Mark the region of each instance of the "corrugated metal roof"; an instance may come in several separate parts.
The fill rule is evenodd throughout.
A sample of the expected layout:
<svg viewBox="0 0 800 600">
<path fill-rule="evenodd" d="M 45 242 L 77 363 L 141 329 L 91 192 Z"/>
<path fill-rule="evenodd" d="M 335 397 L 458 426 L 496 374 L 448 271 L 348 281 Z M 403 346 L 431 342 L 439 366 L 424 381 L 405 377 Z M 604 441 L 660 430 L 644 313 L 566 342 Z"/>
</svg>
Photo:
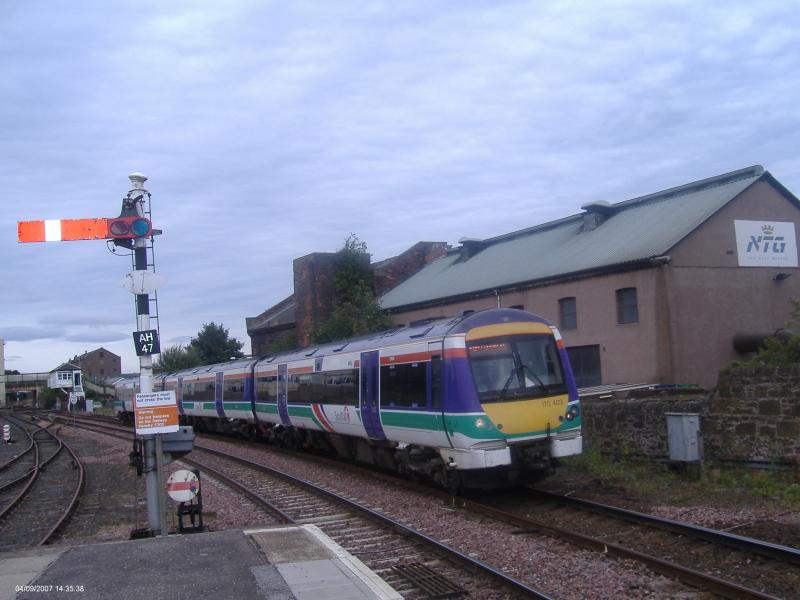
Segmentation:
<svg viewBox="0 0 800 600">
<path fill-rule="evenodd" d="M 465 258 L 460 249 L 452 250 L 385 294 L 381 299 L 382 306 L 388 309 L 506 287 L 521 283 L 556 278 L 575 273 L 641 261 L 664 254 L 706 220 L 764 174 L 764 169 L 759 165 L 611 205 L 608 218 L 593 230 L 583 231 L 584 213 L 470 244 L 477 250 Z"/>
</svg>

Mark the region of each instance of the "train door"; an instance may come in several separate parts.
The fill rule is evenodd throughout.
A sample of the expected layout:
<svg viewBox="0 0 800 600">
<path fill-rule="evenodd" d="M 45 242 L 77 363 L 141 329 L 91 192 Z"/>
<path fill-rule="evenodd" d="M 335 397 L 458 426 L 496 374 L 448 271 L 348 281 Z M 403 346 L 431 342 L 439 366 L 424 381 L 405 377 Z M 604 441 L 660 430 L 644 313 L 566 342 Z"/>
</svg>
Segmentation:
<svg viewBox="0 0 800 600">
<path fill-rule="evenodd" d="M 223 392 L 224 376 L 224 372 L 220 371 L 215 374 L 216 375 L 215 384 L 215 402 L 217 414 L 221 418 L 225 417 L 223 401 Z"/>
<path fill-rule="evenodd" d="M 362 420 L 367 436 L 371 439 L 378 440 L 385 440 L 386 436 L 383 430 L 380 418 L 378 377 L 379 363 L 379 351 L 361 353 L 360 358 L 360 408 Z"/>
<path fill-rule="evenodd" d="M 180 415 L 185 415 L 183 404 L 183 377 L 178 377 L 177 381 L 176 394 L 176 400 L 179 410 Z"/>
<path fill-rule="evenodd" d="M 288 409 L 288 364 L 278 364 L 277 397 L 277 401 L 278 411 L 282 424 L 286 426 L 291 426 Z"/>
<path fill-rule="evenodd" d="M 431 356 L 431 360 L 429 366 L 428 409 L 432 412 L 436 414 L 436 425 L 435 430 L 437 434 L 436 444 L 453 446 L 446 434 L 444 410 L 444 392 L 443 344 L 440 340 L 439 342 L 428 343 L 428 350 Z"/>
</svg>

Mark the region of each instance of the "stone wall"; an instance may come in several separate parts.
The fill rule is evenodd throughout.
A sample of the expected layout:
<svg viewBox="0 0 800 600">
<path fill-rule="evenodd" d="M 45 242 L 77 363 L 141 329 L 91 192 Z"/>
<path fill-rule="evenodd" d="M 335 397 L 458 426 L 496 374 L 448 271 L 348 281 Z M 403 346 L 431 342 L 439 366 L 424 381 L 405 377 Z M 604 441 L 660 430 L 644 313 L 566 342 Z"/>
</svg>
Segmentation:
<svg viewBox="0 0 800 600">
<path fill-rule="evenodd" d="M 584 444 L 607 456 L 666 459 L 668 455 L 666 413 L 696 413 L 701 415 L 701 434 L 704 456 L 708 460 L 800 464 L 800 365 L 779 368 L 749 367 L 721 373 L 717 390 L 711 393 L 652 394 L 648 396 L 605 399 L 586 399 L 582 404 Z"/>
<path fill-rule="evenodd" d="M 708 400 L 704 393 L 682 395 L 663 394 L 652 396 L 604 399 L 589 399 L 582 402 L 582 416 L 584 444 L 588 447 L 598 450 L 601 454 L 617 458 L 668 458 L 668 451 L 666 413 L 698 413 L 704 416 L 707 412 Z M 704 419 L 701 415 L 701 427 Z"/>
<path fill-rule="evenodd" d="M 704 436 L 707 453 L 724 460 L 800 463 L 800 364 L 789 367 L 740 367 L 733 371 L 725 371 L 720 374 L 718 386 L 710 401 L 708 422 L 704 427 Z"/>
</svg>

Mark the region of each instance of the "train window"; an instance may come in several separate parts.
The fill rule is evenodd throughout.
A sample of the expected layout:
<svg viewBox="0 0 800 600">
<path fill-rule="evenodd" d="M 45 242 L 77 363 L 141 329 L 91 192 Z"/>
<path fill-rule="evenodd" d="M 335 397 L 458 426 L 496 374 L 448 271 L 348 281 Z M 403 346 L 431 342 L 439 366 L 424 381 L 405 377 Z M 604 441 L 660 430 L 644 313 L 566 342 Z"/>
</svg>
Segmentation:
<svg viewBox="0 0 800 600">
<path fill-rule="evenodd" d="M 381 407 L 427 408 L 426 375 L 426 362 L 381 366 L 380 392 L 381 396 Z"/>
<path fill-rule="evenodd" d="M 294 405 L 301 404 L 310 404 L 312 396 L 312 374 L 308 373 L 302 374 L 290 374 L 288 378 L 287 402 Z"/>
<path fill-rule="evenodd" d="M 331 371 L 323 373 L 319 373 L 320 379 L 319 387 L 321 395 L 321 402 L 327 404 L 347 405 L 356 406 L 358 403 L 358 371 L 354 369 L 349 369 L 345 370 Z"/>
<path fill-rule="evenodd" d="M 518 335 L 514 336 L 482 339 L 468 345 L 469 360 L 476 388 L 481 402 L 500 402 L 522 397 L 530 397 L 565 393 L 566 389 L 554 337 L 546 335 Z"/>
<path fill-rule="evenodd" d="M 256 378 L 256 397 L 257 401 L 266 402 L 277 402 L 277 375 L 270 375 L 266 376 L 261 376 Z"/>
<path fill-rule="evenodd" d="M 234 379 L 232 380 L 226 380 L 223 387 L 224 399 L 228 401 L 239 401 L 244 399 L 244 379 Z"/>
<path fill-rule="evenodd" d="M 184 385 L 183 401 L 200 401 L 207 400 L 205 401 L 213 400 L 214 393 L 213 390 L 214 388 L 213 383 L 207 384 L 203 382 L 186 382 Z M 210 395 L 208 391 L 209 385 L 211 390 Z"/>
</svg>

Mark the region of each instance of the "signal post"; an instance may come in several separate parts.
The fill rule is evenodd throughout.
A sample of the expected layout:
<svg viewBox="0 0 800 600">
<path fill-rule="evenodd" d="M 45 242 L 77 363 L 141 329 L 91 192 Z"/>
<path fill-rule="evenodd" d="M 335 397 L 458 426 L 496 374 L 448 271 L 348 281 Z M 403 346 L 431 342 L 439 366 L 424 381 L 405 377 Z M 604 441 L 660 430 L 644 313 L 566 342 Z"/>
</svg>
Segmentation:
<svg viewBox="0 0 800 600">
<path fill-rule="evenodd" d="M 151 532 L 159 531 L 161 535 L 167 535 L 163 493 L 163 477 L 162 473 L 163 463 L 160 434 L 154 436 L 146 436 L 144 442 L 145 479 L 148 514 L 148 521 Z M 135 339 L 140 332 L 146 331 L 154 334 L 157 341 L 157 332 L 150 331 L 150 293 L 155 289 L 146 283 L 148 270 L 147 242 L 144 236 L 133 237 L 134 271 L 141 272 L 142 284 L 140 290 L 131 289 L 136 298 L 137 331 L 133 334 Z M 121 215 L 131 219 L 132 226 L 136 224 L 136 219 L 144 217 L 144 198 L 147 191 L 143 188 L 147 177 L 140 173 L 135 173 L 129 176 L 132 188 L 123 202 Z M 144 396 L 153 392 L 152 352 L 140 352 L 140 347 L 137 343 L 136 350 L 140 365 L 140 394 Z M 140 399 L 137 394 L 134 405 L 138 409 Z M 173 431 L 177 431 L 177 419 L 174 427 Z M 137 436 L 140 428 L 136 422 Z M 122 233 L 125 228 L 121 228 L 118 233 Z"/>
<path fill-rule="evenodd" d="M 96 239 L 111 239 L 115 245 L 130 249 L 133 254 L 133 272 L 129 275 L 128 287 L 136 298 L 136 319 L 137 331 L 132 333 L 140 366 L 140 391 L 135 400 L 136 432 L 143 449 L 141 460 L 146 482 L 149 534 L 167 535 L 166 508 L 164 494 L 163 465 L 173 458 L 167 452 L 182 455 L 191 451 L 194 434 L 191 427 L 179 427 L 175 392 L 153 392 L 153 364 L 152 355 L 161 353 L 157 330 L 150 329 L 150 294 L 155 291 L 157 283 L 148 254 L 147 238 L 162 231 L 153 229 L 150 219 L 145 216 L 145 197 L 149 203 L 149 192 L 143 187 L 147 177 L 140 173 L 130 174 L 131 189 L 123 200 L 121 213 L 117 218 L 61 219 L 18 222 L 18 242 L 66 241 Z"/>
</svg>

